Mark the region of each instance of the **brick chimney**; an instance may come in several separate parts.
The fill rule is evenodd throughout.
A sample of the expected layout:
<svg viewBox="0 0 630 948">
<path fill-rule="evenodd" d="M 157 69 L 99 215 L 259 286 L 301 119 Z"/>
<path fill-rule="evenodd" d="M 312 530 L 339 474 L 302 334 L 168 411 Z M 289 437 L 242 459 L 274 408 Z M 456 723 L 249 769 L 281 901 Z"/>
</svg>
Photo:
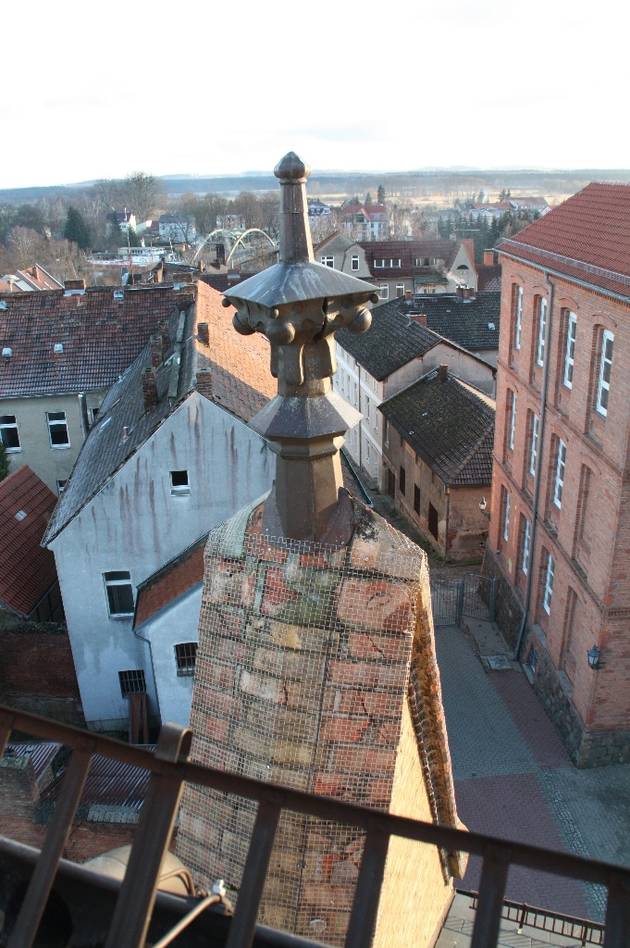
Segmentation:
<svg viewBox="0 0 630 948">
<path fill-rule="evenodd" d="M 147 367 L 143 372 L 142 377 L 143 394 L 145 410 L 149 410 L 157 405 L 157 389 L 155 368 L 151 367 Z"/>
<path fill-rule="evenodd" d="M 263 332 L 270 341 L 272 374 L 278 378 L 278 394 L 250 423 L 269 440 L 278 460 L 273 490 L 212 531 L 207 541 L 192 708 L 193 759 L 212 767 L 412 817 L 458 826 L 432 624 L 427 560 L 423 551 L 343 489 L 339 453 L 345 431 L 357 416 L 331 387 L 334 363 L 334 331 L 343 325 L 362 333 L 371 323 L 363 304 L 374 295 L 370 284 L 314 262 L 306 211 L 306 166 L 291 152 L 276 169 L 282 189 L 280 262 L 228 291 L 226 296 L 237 308 L 233 326 L 241 333 Z M 364 845 L 363 834 L 347 827 L 285 812 L 278 826 L 258 921 L 333 945 L 343 945 Z M 452 877 L 463 873 L 458 855 L 392 838 L 387 855 L 381 899 L 374 909 L 374 945 L 392 948 L 431 944 L 453 895 Z M 176 851 L 202 886 L 223 877 L 237 894 L 256 812 L 253 804 L 189 784 L 182 803 Z"/>
<path fill-rule="evenodd" d="M 496 266 L 498 262 L 498 255 L 495 250 L 490 249 L 486 249 L 483 253 L 483 262 L 484 266 Z"/>
<path fill-rule="evenodd" d="M 149 341 L 151 358 L 151 364 L 154 369 L 159 368 L 163 362 L 162 339 L 160 333 L 156 334 L 152 334 Z"/>
<path fill-rule="evenodd" d="M 449 373 L 448 370 L 449 368 L 447 364 L 440 364 L 438 368 L 438 380 L 442 383 L 447 382 Z"/>
<path fill-rule="evenodd" d="M 197 337 L 200 343 L 206 346 L 209 346 L 209 327 L 207 322 L 197 322 Z"/>
<path fill-rule="evenodd" d="M 474 299 L 475 295 L 475 291 L 474 288 L 465 286 L 458 286 L 456 292 L 458 299 L 463 300 Z"/>
</svg>

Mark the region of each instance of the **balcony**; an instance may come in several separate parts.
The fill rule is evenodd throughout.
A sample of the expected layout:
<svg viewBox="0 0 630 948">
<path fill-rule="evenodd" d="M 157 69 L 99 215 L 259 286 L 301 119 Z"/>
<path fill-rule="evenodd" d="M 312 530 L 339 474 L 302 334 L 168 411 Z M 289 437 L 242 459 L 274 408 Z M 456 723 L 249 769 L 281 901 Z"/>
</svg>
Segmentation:
<svg viewBox="0 0 630 948">
<path fill-rule="evenodd" d="M 518 865 L 602 886 L 608 891 L 603 938 L 593 942 L 611 948 L 626 946 L 630 927 L 630 870 L 568 854 L 405 818 L 203 767 L 187 761 L 191 730 L 166 724 L 154 752 L 0 706 L 0 749 L 3 753 L 13 731 L 64 744 L 70 753 L 60 794 L 41 851 L 0 836 L 0 865 L 4 919 L 0 943 L 11 948 L 28 948 L 32 945 L 103 945 L 107 948 L 160 948 L 172 944 L 187 946 L 316 946 L 314 942 L 256 924 L 257 914 L 280 813 L 289 810 L 363 829 L 366 839 L 345 946 L 371 945 L 389 839 L 392 834 L 448 850 L 472 853 L 482 858 L 480 886 L 474 902 L 475 911 L 470 944 L 475 948 L 496 946 L 502 916 L 515 919 L 518 909 L 503 900 L 509 866 Z M 218 893 L 184 897 L 157 891 L 162 861 L 171 839 L 184 782 L 201 785 L 257 801 L 258 810 L 235 911 Z M 80 801 L 93 753 L 149 771 L 148 790 L 122 882 L 61 858 Z M 526 924 L 534 911 L 520 906 Z"/>
</svg>

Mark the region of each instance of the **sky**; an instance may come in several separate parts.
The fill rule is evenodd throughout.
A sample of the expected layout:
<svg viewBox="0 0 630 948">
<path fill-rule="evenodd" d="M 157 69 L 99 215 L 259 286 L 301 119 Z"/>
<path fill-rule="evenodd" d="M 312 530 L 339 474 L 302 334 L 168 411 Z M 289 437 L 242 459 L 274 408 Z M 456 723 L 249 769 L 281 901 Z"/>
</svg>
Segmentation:
<svg viewBox="0 0 630 948">
<path fill-rule="evenodd" d="M 112 0 L 101 4 L 72 0 L 33 0 L 27 12 L 11 0 L 3 7 L 2 84 L 0 119 L 0 188 L 55 184 L 124 176 L 138 169 L 153 174 L 228 174 L 271 169 L 286 151 L 294 150 L 315 169 L 400 171 L 432 167 L 627 168 L 630 164 L 630 124 L 628 120 L 630 3 L 619 0 L 501 0 L 378 0 L 320 0 L 312 4 L 272 0 L 190 0 L 185 4 Z"/>
</svg>

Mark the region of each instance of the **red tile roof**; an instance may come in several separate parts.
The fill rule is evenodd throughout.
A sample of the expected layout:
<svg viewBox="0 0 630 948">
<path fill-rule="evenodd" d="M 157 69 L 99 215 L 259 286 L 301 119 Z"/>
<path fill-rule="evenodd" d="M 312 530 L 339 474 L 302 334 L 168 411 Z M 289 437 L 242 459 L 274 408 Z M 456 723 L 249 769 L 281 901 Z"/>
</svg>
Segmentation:
<svg viewBox="0 0 630 948">
<path fill-rule="evenodd" d="M 604 290 L 630 297 L 630 185 L 601 183 L 592 183 L 538 220 L 527 226 L 513 238 L 502 241 L 499 250 L 572 277 L 583 280 Z"/>
<path fill-rule="evenodd" d="M 25 617 L 31 614 L 38 603 L 57 580 L 53 554 L 39 545 L 57 500 L 56 495 L 25 465 L 0 482 L 0 602 L 13 611 Z"/>
<path fill-rule="evenodd" d="M 202 581 L 204 573 L 203 554 L 207 536 L 206 534 L 193 545 L 146 580 L 138 589 L 134 627 L 139 627 L 168 604 Z"/>
<path fill-rule="evenodd" d="M 66 296 L 62 289 L 3 296 L 0 308 L 0 348 L 12 348 L 12 357 L 0 359 L 0 398 L 51 394 L 74 393 L 111 386 L 136 358 L 160 324 L 192 300 L 170 286 L 160 286 L 125 289 L 122 301 L 113 298 L 114 287 L 90 287 L 83 294 Z M 54 343 L 63 344 L 63 353 L 55 354 Z"/>
</svg>

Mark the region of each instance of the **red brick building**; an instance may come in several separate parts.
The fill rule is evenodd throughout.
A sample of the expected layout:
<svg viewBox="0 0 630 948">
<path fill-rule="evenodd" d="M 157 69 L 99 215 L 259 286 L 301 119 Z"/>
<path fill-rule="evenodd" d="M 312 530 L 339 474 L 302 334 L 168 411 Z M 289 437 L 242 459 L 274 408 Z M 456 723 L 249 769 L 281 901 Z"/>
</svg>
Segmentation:
<svg viewBox="0 0 630 948">
<path fill-rule="evenodd" d="M 494 471 L 488 566 L 500 578 L 498 614 L 521 659 L 526 662 L 536 688 L 559 727 L 576 762 L 582 766 L 630 759 L 630 240 L 630 186 L 592 184 L 500 246 L 503 269 Z"/>
</svg>

